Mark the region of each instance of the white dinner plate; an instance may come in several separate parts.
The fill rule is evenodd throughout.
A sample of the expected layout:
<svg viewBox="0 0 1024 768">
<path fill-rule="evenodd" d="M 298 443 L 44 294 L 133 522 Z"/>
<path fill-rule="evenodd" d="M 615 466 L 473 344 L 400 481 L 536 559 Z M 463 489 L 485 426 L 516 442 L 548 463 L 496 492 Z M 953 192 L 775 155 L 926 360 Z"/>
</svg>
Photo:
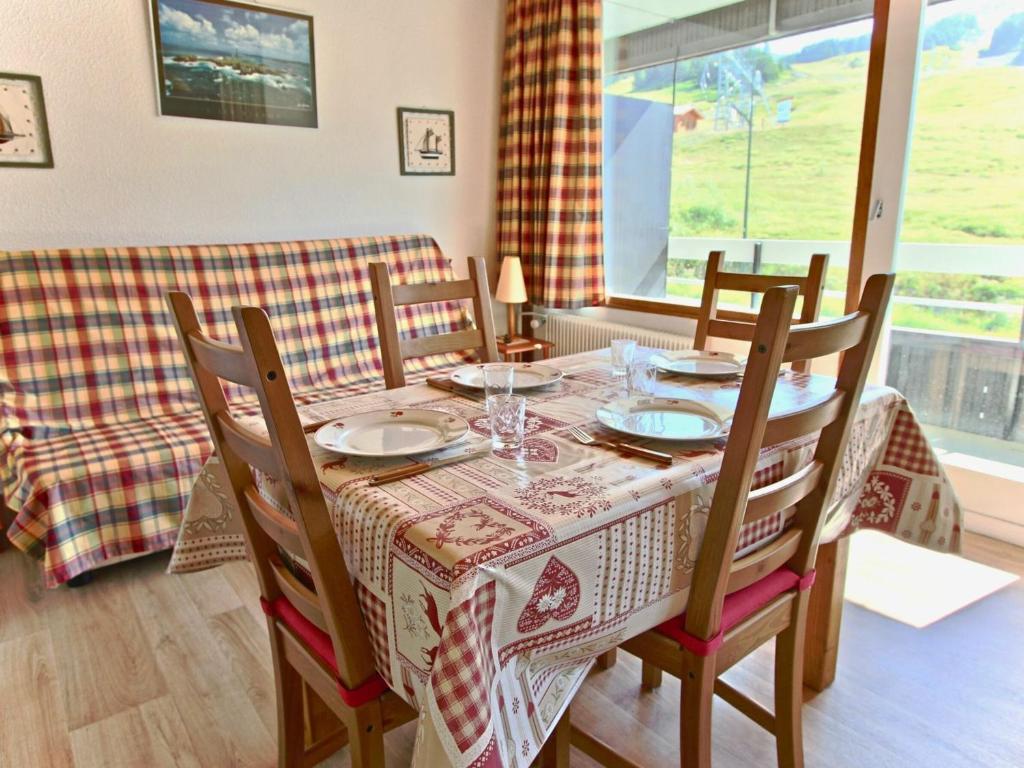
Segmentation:
<svg viewBox="0 0 1024 768">
<path fill-rule="evenodd" d="M 513 390 L 527 390 L 555 383 L 563 378 L 563 371 L 549 366 L 530 363 L 511 363 L 514 370 L 513 375 Z M 483 364 L 474 364 L 461 367 L 452 372 L 451 380 L 457 384 L 476 389 L 484 390 Z"/>
<path fill-rule="evenodd" d="M 356 456 L 379 457 L 414 455 L 444 448 L 461 440 L 469 432 L 469 424 L 463 418 L 439 411 L 422 409 L 377 411 L 342 417 L 320 428 L 313 437 L 316 444 L 329 450 Z"/>
<path fill-rule="evenodd" d="M 726 379 L 741 375 L 745 366 L 745 360 L 729 353 L 697 350 L 657 352 L 651 356 L 650 361 L 662 371 L 707 379 Z"/>
<path fill-rule="evenodd" d="M 597 410 L 596 417 L 604 425 L 614 430 L 634 436 L 676 441 L 705 441 L 723 436 L 727 431 L 728 421 L 713 408 L 696 401 L 672 398 L 646 397 L 616 399 Z"/>
</svg>

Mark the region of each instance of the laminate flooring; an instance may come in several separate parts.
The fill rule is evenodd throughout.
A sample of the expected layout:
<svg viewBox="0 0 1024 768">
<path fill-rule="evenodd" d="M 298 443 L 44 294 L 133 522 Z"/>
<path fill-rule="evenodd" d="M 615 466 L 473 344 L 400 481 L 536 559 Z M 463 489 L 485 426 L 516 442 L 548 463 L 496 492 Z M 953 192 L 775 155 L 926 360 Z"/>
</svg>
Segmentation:
<svg viewBox="0 0 1024 768">
<path fill-rule="evenodd" d="M 259 608 L 254 574 L 244 562 L 185 576 L 166 576 L 167 555 L 151 556 L 101 570 L 93 583 L 82 589 L 42 590 L 34 563 L 10 548 L 0 553 L 0 764 L 3 768 L 159 766 L 276 766 L 274 689 L 265 623 Z M 808 768 L 1021 767 L 1024 760 L 1024 581 L 1020 581 L 924 629 L 916 629 L 847 603 L 843 625 L 838 680 L 829 690 L 808 700 L 804 711 L 806 760 Z M 615 668 L 593 673 L 573 705 L 573 718 L 642 765 L 677 766 L 677 682 L 667 676 L 660 690 L 640 693 L 638 660 L 621 652 Z M 714 714 L 715 768 L 775 766 L 773 738 L 717 699 Z M 729 671 L 726 679 L 771 705 L 771 644 Z M 965 554 L 978 561 L 1024 575 L 1024 550 L 969 534 Z M 387 735 L 389 766 L 408 765 L 414 736 L 414 722 Z M 348 765 L 347 749 L 322 764 L 334 768 Z M 574 750 L 572 767 L 597 765 Z"/>
</svg>

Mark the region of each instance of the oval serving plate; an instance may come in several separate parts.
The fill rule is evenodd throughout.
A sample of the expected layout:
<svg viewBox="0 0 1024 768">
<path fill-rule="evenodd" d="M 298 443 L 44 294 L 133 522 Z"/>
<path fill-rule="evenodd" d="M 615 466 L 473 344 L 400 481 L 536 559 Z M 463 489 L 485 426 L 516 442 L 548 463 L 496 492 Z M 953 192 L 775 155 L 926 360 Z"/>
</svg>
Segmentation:
<svg viewBox="0 0 1024 768">
<path fill-rule="evenodd" d="M 550 366 L 530 363 L 511 363 L 514 370 L 513 375 L 513 391 L 526 390 L 549 385 L 559 381 L 563 376 L 563 371 Z M 474 364 L 461 367 L 451 373 L 451 380 L 460 385 L 480 390 L 484 390 L 483 368 L 485 364 Z"/>
<path fill-rule="evenodd" d="M 705 441 L 724 436 L 727 432 L 727 423 L 710 409 L 699 402 L 673 398 L 641 397 L 619 399 L 606 404 L 597 410 L 596 417 L 603 425 L 617 431 L 634 436 L 685 442 Z"/>
<path fill-rule="evenodd" d="M 730 353 L 696 350 L 658 352 L 650 357 L 650 361 L 662 371 L 701 378 L 712 379 L 728 379 L 742 374 L 746 361 Z"/>
<path fill-rule="evenodd" d="M 335 420 L 317 430 L 313 438 L 317 445 L 329 450 L 355 456 L 375 457 L 408 456 L 436 450 L 452 445 L 465 437 L 469 430 L 469 423 L 460 417 L 439 411 L 423 409 L 403 409 L 355 414 Z"/>
</svg>

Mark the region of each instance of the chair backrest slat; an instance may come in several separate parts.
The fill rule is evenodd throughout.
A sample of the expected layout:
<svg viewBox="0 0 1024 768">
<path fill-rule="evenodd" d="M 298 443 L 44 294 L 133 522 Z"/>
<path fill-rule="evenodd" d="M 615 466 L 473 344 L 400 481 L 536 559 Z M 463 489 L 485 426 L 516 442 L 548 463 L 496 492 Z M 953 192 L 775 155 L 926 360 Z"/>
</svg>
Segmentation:
<svg viewBox="0 0 1024 768">
<path fill-rule="evenodd" d="M 753 337 L 740 394 L 691 587 L 685 629 L 695 637 L 712 638 L 720 629 L 723 598 L 784 565 L 802 576 L 813 567 L 821 531 L 856 412 L 892 292 L 894 275 L 878 274 L 868 280 L 857 312 L 839 320 L 789 327 L 797 291 L 795 286 L 770 288 L 766 293 Z M 770 417 L 770 405 L 782 362 L 829 355 L 844 352 L 833 392 L 821 401 L 799 411 Z M 750 491 L 761 448 L 818 434 L 811 463 L 761 490 Z M 733 562 L 740 526 L 782 511 L 789 527 L 779 538 L 752 554 Z"/>
<path fill-rule="evenodd" d="M 397 285 L 392 283 L 388 265 L 382 262 L 370 263 L 370 276 L 386 388 L 390 389 L 405 386 L 404 361 L 411 358 L 453 352 L 473 351 L 481 362 L 496 362 L 499 358 L 496 344 L 489 288 L 484 260 L 478 256 L 469 260 L 469 279 L 442 283 Z M 455 300 L 472 299 L 475 328 L 429 337 L 424 336 L 404 339 L 399 338 L 396 309 L 403 306 Z"/>
<path fill-rule="evenodd" d="M 329 625 L 320 606 L 319 598 L 316 593 L 303 584 L 279 558 L 271 558 L 271 568 L 275 581 L 282 593 L 289 601 L 306 619 L 325 632 L 329 632 Z"/>
<path fill-rule="evenodd" d="M 253 387 L 248 364 L 239 348 L 199 336 L 191 336 L 188 341 L 199 364 L 204 368 L 215 374 L 218 378 L 249 387 Z"/>
<path fill-rule="evenodd" d="M 771 289 L 786 285 L 795 286 L 803 300 L 798 322 L 802 324 L 817 322 L 820 311 L 828 263 L 828 254 L 813 254 L 806 275 L 793 277 L 770 275 L 755 275 L 747 273 L 732 273 L 724 271 L 725 251 L 712 251 L 709 255 L 694 341 L 694 349 L 707 349 L 708 336 L 749 342 L 753 336 L 753 327 L 757 320 L 757 314 L 744 312 L 736 313 L 741 317 L 725 320 L 718 317 L 719 291 L 726 290 L 751 293 L 764 293 Z M 792 360 L 794 370 L 809 371 L 809 355 L 807 359 Z"/>
<path fill-rule="evenodd" d="M 744 273 L 733 273 L 717 271 L 716 287 L 720 290 L 728 290 L 753 293 L 764 293 L 770 288 L 788 285 L 796 285 L 800 290 L 801 295 L 805 292 L 807 283 L 807 276 L 759 275 Z"/>
<path fill-rule="evenodd" d="M 404 340 L 400 342 L 402 360 L 457 350 L 470 349 L 480 345 L 481 335 L 480 330 L 465 330 L 433 336 L 427 336 Z"/>
<path fill-rule="evenodd" d="M 252 514 L 255 520 L 266 533 L 280 546 L 293 553 L 302 552 L 301 538 L 297 526 L 293 520 L 285 516 L 262 497 L 254 485 L 250 485 L 243 493 L 247 508 Z"/>
<path fill-rule="evenodd" d="M 243 462 L 258 469 L 266 474 L 276 477 L 281 475 L 281 468 L 270 441 L 266 438 L 248 429 L 237 422 L 224 411 L 218 414 L 217 420 L 221 433 L 222 439 Z"/>
<path fill-rule="evenodd" d="M 751 492 L 748 497 L 743 524 L 749 524 L 791 507 L 807 496 L 817 485 L 820 480 L 824 466 L 821 462 L 815 460 L 793 474 L 775 483 Z"/>
<path fill-rule="evenodd" d="M 778 569 L 793 557 L 798 548 L 803 532 L 798 529 L 791 528 L 766 546 L 742 558 L 735 560 L 730 567 L 725 594 L 731 594 L 750 585 Z"/>
<path fill-rule="evenodd" d="M 822 357 L 844 351 L 858 344 L 862 338 L 870 316 L 865 313 L 858 312 L 844 317 L 803 326 L 794 327 L 791 331 L 784 357 L 784 362 L 795 360 Z"/>
<path fill-rule="evenodd" d="M 262 597 L 271 603 L 284 596 L 305 616 L 328 633 L 334 648 L 340 682 L 347 688 L 356 688 L 377 672 L 371 646 L 355 592 L 297 412 L 267 313 L 256 307 L 236 307 L 232 310 L 241 347 L 233 347 L 205 336 L 190 298 L 185 293 L 171 292 L 168 301 L 214 444 L 222 463 L 244 527 L 250 559 L 256 569 Z M 220 373 L 228 373 L 249 384 L 258 397 L 268 436 L 258 435 L 237 422 L 226 401 Z M 266 473 L 283 490 L 290 519 L 261 498 L 254 481 L 254 469 Z M 307 561 L 314 590 L 283 574 L 279 548 Z M 304 641 L 279 622 L 280 631 L 289 632 L 300 646 Z M 224 359 L 234 361 L 225 370 Z"/>
<path fill-rule="evenodd" d="M 474 297 L 476 288 L 475 284 L 471 279 L 443 282 L 397 285 L 392 285 L 392 293 L 395 306 L 402 306 L 452 300 L 469 299 Z"/>
<path fill-rule="evenodd" d="M 748 341 L 752 339 L 754 331 L 754 324 L 751 322 L 745 322 L 738 320 L 730 320 L 712 319 L 708 321 L 708 335 L 718 338 L 725 338 L 733 340 Z M 756 315 L 751 315 L 751 319 L 756 319 Z"/>
<path fill-rule="evenodd" d="M 763 444 L 769 446 L 781 444 L 820 430 L 835 420 L 842 409 L 846 396 L 842 390 L 834 390 L 826 399 L 801 410 L 771 418 L 767 424 Z"/>
</svg>

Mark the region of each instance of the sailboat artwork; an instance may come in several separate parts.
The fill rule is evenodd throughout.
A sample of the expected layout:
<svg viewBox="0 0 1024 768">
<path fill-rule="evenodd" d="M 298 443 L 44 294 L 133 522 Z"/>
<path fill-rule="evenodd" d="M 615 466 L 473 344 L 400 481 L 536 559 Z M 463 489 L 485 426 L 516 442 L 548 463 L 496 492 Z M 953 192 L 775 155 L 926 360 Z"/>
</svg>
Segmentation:
<svg viewBox="0 0 1024 768">
<path fill-rule="evenodd" d="M 400 174 L 405 175 L 454 175 L 455 161 L 454 113 L 449 110 L 439 110 L 399 107 L 397 111 L 400 160 Z"/>
<path fill-rule="evenodd" d="M 0 112 L 0 144 L 7 143 L 17 138 L 23 137 L 25 135 L 14 132 L 13 125 L 8 116 L 2 112 Z"/>
<path fill-rule="evenodd" d="M 421 141 L 417 146 L 417 150 L 421 158 L 427 160 L 436 160 L 440 158 L 443 153 L 440 148 L 440 136 L 433 131 L 433 129 L 428 127 L 425 132 Z"/>
</svg>

